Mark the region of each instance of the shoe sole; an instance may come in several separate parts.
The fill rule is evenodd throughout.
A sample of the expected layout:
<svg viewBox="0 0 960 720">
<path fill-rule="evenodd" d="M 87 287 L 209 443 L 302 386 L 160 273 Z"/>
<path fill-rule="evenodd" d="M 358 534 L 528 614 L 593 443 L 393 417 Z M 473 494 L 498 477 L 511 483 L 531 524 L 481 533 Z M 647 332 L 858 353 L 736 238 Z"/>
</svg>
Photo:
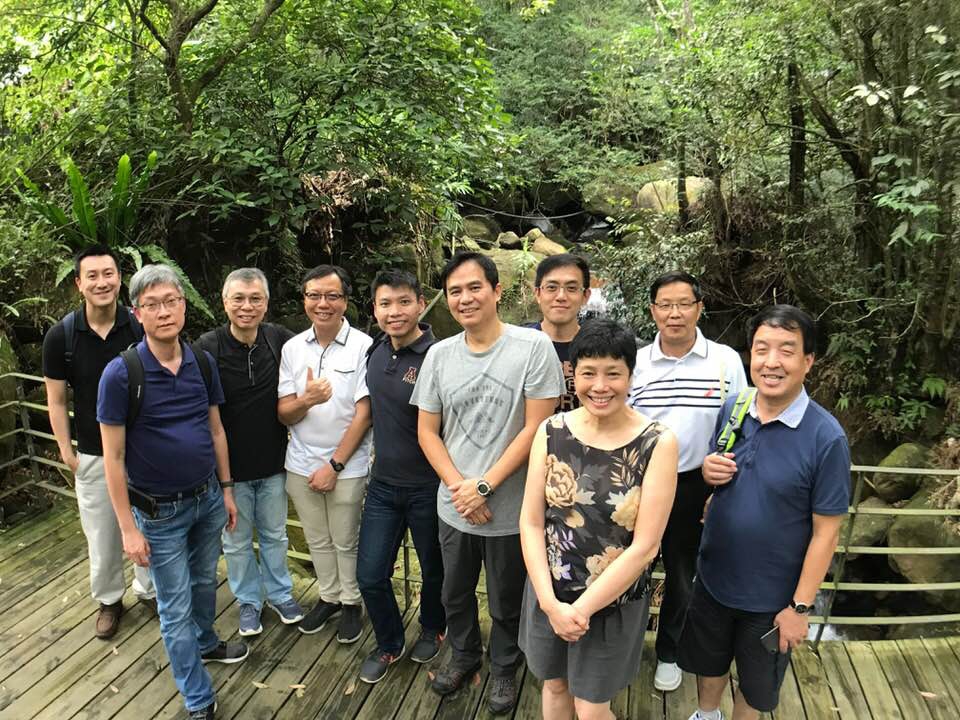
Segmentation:
<svg viewBox="0 0 960 720">
<path fill-rule="evenodd" d="M 235 664 L 244 661 L 248 657 L 249 653 L 249 648 L 247 652 L 242 657 L 225 659 L 216 658 L 204 659 L 206 658 L 201 658 L 203 664 L 213 663 L 228 664 Z"/>
<path fill-rule="evenodd" d="M 239 628 L 238 633 L 241 637 L 248 637 L 255 636 L 261 634 L 263 629 L 261 625 L 254 629 L 245 630 Z"/>
<path fill-rule="evenodd" d="M 363 633 L 362 627 L 361 629 L 354 637 L 350 638 L 341 638 L 338 633 L 337 642 L 341 644 L 350 644 L 355 642 L 360 639 Z"/>
<path fill-rule="evenodd" d="M 488 703 L 488 709 L 491 714 L 496 715 L 503 715 L 508 713 L 512 711 L 516 706 L 516 700 L 514 703 L 506 707 L 499 709 Z"/>
<path fill-rule="evenodd" d="M 413 662 L 420 664 L 424 664 L 428 663 L 437 657 L 440 653 L 441 648 L 438 646 L 437 650 L 434 654 L 429 657 L 423 658 L 415 656 L 411 654 L 410 659 Z"/>
<path fill-rule="evenodd" d="M 682 683 L 682 674 L 681 677 L 677 679 L 675 683 L 668 685 L 658 683 L 655 679 L 654 684 L 655 689 L 664 692 L 671 692 L 679 688 Z"/>
<path fill-rule="evenodd" d="M 289 625 L 299 623 L 306 616 L 302 614 L 292 619 L 285 617 L 280 611 L 277 607 L 268 602 L 267 606 L 277 614 L 282 624 Z"/>
</svg>

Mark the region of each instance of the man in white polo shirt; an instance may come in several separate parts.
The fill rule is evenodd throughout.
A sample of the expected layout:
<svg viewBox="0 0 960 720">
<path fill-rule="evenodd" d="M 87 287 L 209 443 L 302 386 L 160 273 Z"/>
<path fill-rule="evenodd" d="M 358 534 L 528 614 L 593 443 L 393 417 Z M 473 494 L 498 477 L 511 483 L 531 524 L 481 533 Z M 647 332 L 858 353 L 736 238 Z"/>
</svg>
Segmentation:
<svg viewBox="0 0 960 720">
<path fill-rule="evenodd" d="M 707 454 L 718 414 L 725 398 L 748 386 L 743 364 L 737 352 L 730 347 L 707 340 L 697 326 L 703 307 L 701 290 L 697 279 L 688 273 L 673 271 L 660 276 L 652 283 L 650 311 L 659 331 L 653 342 L 639 349 L 628 402 L 640 412 L 667 425 L 676 434 L 679 444 L 678 484 L 674 503 L 662 543 L 662 552 L 665 571 L 665 590 L 659 616 L 656 649 L 658 661 L 654 683 L 657 690 L 674 691 L 681 684 L 682 674 L 677 662 L 679 639 L 691 593 L 701 532 L 701 517 L 710 488 L 703 480 L 701 466 Z"/>
<path fill-rule="evenodd" d="M 346 270 L 334 265 L 321 265 L 307 272 L 303 280 L 304 308 L 312 326 L 283 345 L 278 392 L 278 418 L 290 428 L 291 435 L 286 454 L 286 488 L 301 521 L 318 581 L 320 600 L 298 625 L 301 633 L 317 633 L 333 615 L 340 613 L 337 640 L 342 643 L 356 642 L 362 633 L 362 602 L 356 576 L 359 525 L 369 469 L 371 412 L 366 381 L 366 353 L 372 342 L 370 336 L 350 326 L 344 315 L 352 285 Z"/>
</svg>

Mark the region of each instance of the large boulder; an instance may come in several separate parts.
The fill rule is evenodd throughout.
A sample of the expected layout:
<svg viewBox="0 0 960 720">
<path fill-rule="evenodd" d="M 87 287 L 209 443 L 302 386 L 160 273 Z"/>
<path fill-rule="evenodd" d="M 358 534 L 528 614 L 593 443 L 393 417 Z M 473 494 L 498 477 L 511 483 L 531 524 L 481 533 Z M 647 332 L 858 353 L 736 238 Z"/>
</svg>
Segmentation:
<svg viewBox="0 0 960 720">
<path fill-rule="evenodd" d="M 887 534 L 888 545 L 892 547 L 937 547 L 960 548 L 960 535 L 946 523 L 944 516 L 903 515 L 896 517 Z M 890 567 L 913 583 L 935 583 L 960 581 L 960 564 L 957 560 L 957 555 L 943 555 L 897 554 L 888 556 Z M 960 612 L 960 591 L 925 591 L 924 595 L 930 602 L 950 612 Z M 937 507 L 930 502 L 932 488 L 923 488 L 904 507 L 912 509 L 928 509 Z"/>
<path fill-rule="evenodd" d="M 919 489 L 922 483 L 922 476 L 908 474 L 883 472 L 873 474 L 873 484 L 876 494 L 886 502 L 891 503 L 912 497 Z M 929 466 L 928 455 L 928 448 L 916 443 L 904 443 L 896 448 L 880 461 L 879 466 L 893 468 L 925 468 Z"/>
<path fill-rule="evenodd" d="M 625 165 L 609 170 L 606 174 L 587 183 L 583 190 L 583 206 L 590 214 L 601 217 L 621 217 L 635 212 L 641 208 L 638 199 L 638 189 L 650 182 L 669 179 L 676 176 L 676 167 L 670 160 L 641 166 Z"/>
<path fill-rule="evenodd" d="M 451 314 L 445 298 L 440 296 L 435 303 L 431 302 L 441 291 L 430 288 L 425 288 L 428 305 L 428 310 L 423 320 L 430 324 L 436 338 L 444 339 L 461 332 L 462 328 L 454 319 Z"/>
<path fill-rule="evenodd" d="M 510 231 L 499 234 L 496 244 L 501 248 L 513 250 L 522 248 L 522 240 L 515 232 Z"/>
<path fill-rule="evenodd" d="M 659 180 L 647 183 L 637 192 L 636 203 L 639 208 L 665 214 L 675 214 L 679 213 L 677 182 L 676 178 L 671 179 Z M 713 185 L 709 179 L 695 176 L 686 176 L 686 192 L 689 210 L 694 213 L 702 207 L 704 197 Z"/>
<path fill-rule="evenodd" d="M 500 318 L 508 323 L 521 324 L 539 316 L 539 310 L 535 301 L 533 290 L 536 266 L 545 256 L 539 253 L 521 250 L 511 250 L 499 248 L 484 251 L 484 254 L 493 259 L 498 268 L 500 281 L 503 292 L 500 304 Z"/>
<path fill-rule="evenodd" d="M 472 238 L 482 245 L 489 247 L 495 244 L 497 238 L 501 231 L 499 224 L 492 217 L 485 215 L 468 215 L 463 218 L 463 231 L 465 235 Z"/>
<path fill-rule="evenodd" d="M 19 372 L 19 366 L 16 354 L 7 336 L 0 329 L 0 376 L 10 373 Z M 9 402 L 15 402 L 17 398 L 16 388 L 18 383 L 14 377 L 0 379 L 0 407 Z M 15 429 L 17 422 L 15 407 L 11 405 L 0 411 L 0 437 Z M 16 436 L 8 436 L 0 441 L 0 465 L 13 458 L 16 447 Z"/>
<path fill-rule="evenodd" d="M 441 269 L 445 261 L 442 249 L 431 243 L 426 243 L 427 249 L 425 253 L 421 244 L 406 242 L 391 245 L 384 249 L 385 254 L 393 255 L 401 259 L 403 267 L 415 269 L 415 274 L 421 283 L 427 282 L 429 278 Z"/>
<path fill-rule="evenodd" d="M 873 546 L 880 545 L 886 537 L 889 529 L 896 518 L 892 515 L 858 513 L 853 528 L 853 532 L 849 541 L 849 545 L 860 546 Z M 891 506 L 878 497 L 870 497 L 859 503 L 859 508 L 888 508 Z M 840 538 L 846 538 L 846 533 L 852 516 L 847 515 L 844 519 L 840 534 Z"/>
<path fill-rule="evenodd" d="M 534 252 L 547 256 L 566 253 L 568 248 L 546 236 L 541 230 L 534 228 L 529 231 L 523 238 L 526 243 L 526 247 Z"/>
</svg>

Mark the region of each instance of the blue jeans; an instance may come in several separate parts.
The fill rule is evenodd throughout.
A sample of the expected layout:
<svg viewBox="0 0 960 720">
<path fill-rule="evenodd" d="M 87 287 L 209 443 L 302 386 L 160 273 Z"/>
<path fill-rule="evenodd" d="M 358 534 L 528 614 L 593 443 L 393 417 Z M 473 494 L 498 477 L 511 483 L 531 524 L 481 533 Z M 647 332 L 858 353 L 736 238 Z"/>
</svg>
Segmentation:
<svg viewBox="0 0 960 720">
<path fill-rule="evenodd" d="M 286 530 L 287 508 L 286 477 L 283 472 L 259 480 L 235 482 L 234 497 L 238 512 L 236 528 L 231 532 L 224 530 L 222 538 L 230 587 L 239 604 L 250 604 L 261 610 L 263 597 L 276 606 L 292 599 L 292 583 L 287 564 L 288 540 Z M 253 547 L 253 532 L 256 528 L 259 545 L 259 565 Z"/>
<path fill-rule="evenodd" d="M 201 660 L 201 654 L 217 646 L 219 639 L 213 627 L 216 612 L 217 564 L 220 553 L 220 534 L 228 519 L 217 477 L 210 477 L 206 491 L 198 497 L 160 504 L 156 517 L 151 518 L 137 508 L 133 509 L 136 521 L 150 547 L 149 566 L 157 596 L 160 629 L 176 684 L 184 698 L 187 711 L 202 709 L 215 701 L 215 693 L 211 678 Z"/>
<path fill-rule="evenodd" d="M 369 484 L 361 520 L 357 565 L 357 579 L 380 649 L 391 654 L 398 654 L 404 645 L 404 630 L 401 616 L 391 583 L 394 564 L 406 530 L 410 530 L 420 564 L 423 583 L 421 591 L 420 622 L 424 630 L 440 633 L 447 627 L 445 613 L 441 600 L 441 590 L 443 582 L 443 566 L 438 535 L 437 486 L 401 487 L 390 485 L 373 478 Z"/>
</svg>

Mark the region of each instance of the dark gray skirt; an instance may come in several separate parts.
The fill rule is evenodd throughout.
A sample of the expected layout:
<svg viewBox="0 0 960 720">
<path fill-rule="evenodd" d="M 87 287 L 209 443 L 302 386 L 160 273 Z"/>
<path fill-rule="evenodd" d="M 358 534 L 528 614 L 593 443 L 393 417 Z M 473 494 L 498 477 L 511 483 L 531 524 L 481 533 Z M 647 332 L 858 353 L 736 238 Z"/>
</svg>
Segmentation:
<svg viewBox="0 0 960 720">
<path fill-rule="evenodd" d="M 525 586 L 519 636 L 519 644 L 525 655 L 528 668 L 540 680 L 565 679 L 573 696 L 594 703 L 603 703 L 609 701 L 636 679 L 639 672 L 649 612 L 649 592 L 643 598 L 591 617 L 588 632 L 575 643 L 568 643 L 555 634 L 546 615 L 540 609 L 534 589 L 528 579 Z"/>
</svg>

